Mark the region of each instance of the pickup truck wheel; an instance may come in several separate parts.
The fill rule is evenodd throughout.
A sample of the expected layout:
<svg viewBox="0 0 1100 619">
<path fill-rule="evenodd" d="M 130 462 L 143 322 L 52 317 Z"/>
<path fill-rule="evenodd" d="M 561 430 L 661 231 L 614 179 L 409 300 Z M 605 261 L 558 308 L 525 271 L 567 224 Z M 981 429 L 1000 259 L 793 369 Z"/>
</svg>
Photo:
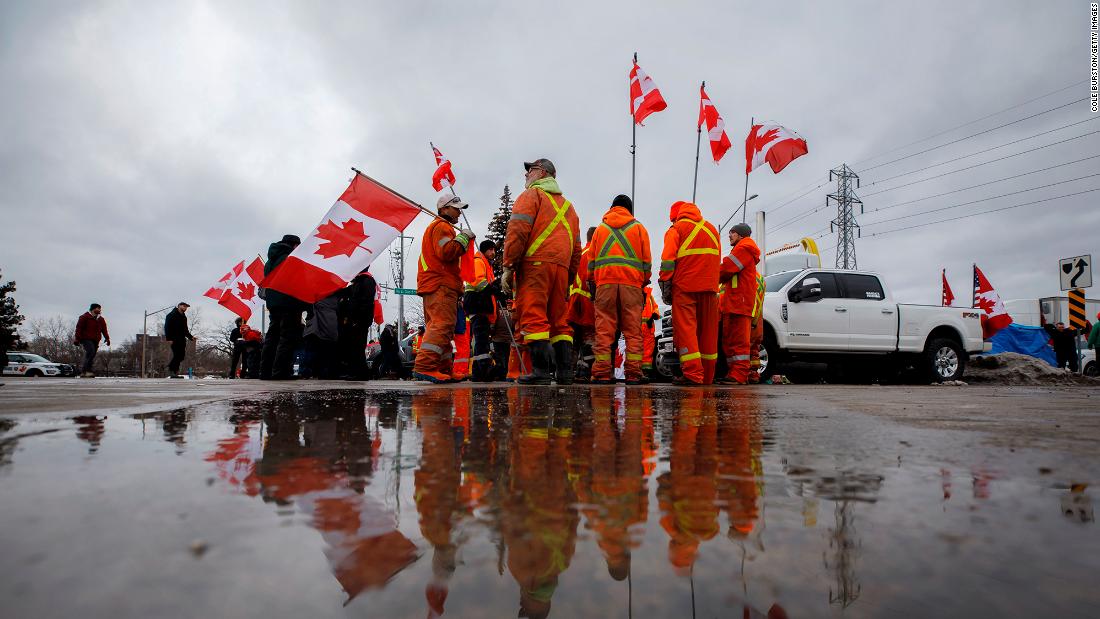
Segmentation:
<svg viewBox="0 0 1100 619">
<path fill-rule="evenodd" d="M 778 362 L 780 357 L 778 347 L 774 337 L 769 335 L 765 335 L 762 347 L 760 353 L 760 368 L 759 370 L 761 383 L 768 380 L 776 374 L 778 369 Z"/>
<path fill-rule="evenodd" d="M 925 365 L 932 381 L 937 382 L 952 380 L 958 380 L 962 377 L 965 367 L 965 359 L 961 347 L 955 340 L 946 338 L 938 338 L 929 342 L 924 353 Z"/>
<path fill-rule="evenodd" d="M 1096 377 L 1100 376 L 1100 367 L 1095 361 L 1087 364 L 1084 369 L 1084 375 L 1091 377 Z"/>
<path fill-rule="evenodd" d="M 29 377 L 42 377 L 43 373 L 37 369 L 28 369 L 24 375 L 24 376 Z"/>
</svg>

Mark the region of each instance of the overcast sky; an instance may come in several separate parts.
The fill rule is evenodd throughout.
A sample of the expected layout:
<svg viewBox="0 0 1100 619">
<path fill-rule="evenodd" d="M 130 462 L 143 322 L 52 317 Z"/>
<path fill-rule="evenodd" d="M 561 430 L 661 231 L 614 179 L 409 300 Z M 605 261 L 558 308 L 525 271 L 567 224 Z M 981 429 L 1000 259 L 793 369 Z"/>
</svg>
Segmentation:
<svg viewBox="0 0 1100 619">
<path fill-rule="evenodd" d="M 117 340 L 141 330 L 142 312 L 189 300 L 211 321 L 228 322 L 233 316 L 200 295 L 231 266 L 288 232 L 306 236 L 346 186 L 353 165 L 426 205 L 433 204 L 431 139 L 451 160 L 475 230 L 481 235 L 506 182 L 517 194 L 523 181 L 522 161 L 544 156 L 554 160 L 563 192 L 578 208 L 583 228 L 596 223 L 614 195 L 630 190 L 628 75 L 633 51 L 669 104 L 638 129 L 637 214 L 659 245 L 672 201 L 690 199 L 700 79 L 724 119 L 734 148 L 716 167 L 704 140 L 697 201 L 707 217 L 720 223 L 740 202 L 744 186 L 742 145 L 751 117 L 776 120 L 807 138 L 811 152 L 778 175 L 763 167 L 750 177 L 751 206 L 767 210 L 825 180 L 829 169 L 846 162 L 862 175 L 863 194 L 1100 129 L 1091 121 L 896 180 L 870 183 L 1078 121 L 1096 120 L 1085 101 L 887 166 L 866 168 L 1088 96 L 1088 2 L 784 3 L 783 10 L 749 2 L 592 2 L 466 2 L 3 2 L 0 7 L 0 269 L 18 284 L 17 299 L 28 318 L 80 314 L 92 300 L 101 303 Z M 860 267 L 885 274 L 901 301 L 939 303 L 939 270 L 945 266 L 958 298 L 969 300 L 970 263 L 977 261 L 1004 299 L 1058 294 L 1057 259 L 1088 252 L 1100 258 L 1100 192 L 874 237 L 867 234 L 1099 187 L 1100 176 L 875 226 L 874 222 L 1097 173 L 1099 158 L 875 213 L 878 208 L 1099 154 L 1100 133 L 957 174 L 868 197 L 857 253 Z M 823 230 L 836 210 L 822 209 L 767 236 L 769 247 Z M 823 205 L 828 184 L 768 216 L 774 225 Z M 1069 89 L 886 156 L 867 158 L 1073 84 Z M 383 283 L 391 283 L 385 256 L 373 268 Z M 421 217 L 408 230 L 418 240 L 427 220 Z M 835 246 L 835 235 L 818 239 L 821 248 Z"/>
</svg>

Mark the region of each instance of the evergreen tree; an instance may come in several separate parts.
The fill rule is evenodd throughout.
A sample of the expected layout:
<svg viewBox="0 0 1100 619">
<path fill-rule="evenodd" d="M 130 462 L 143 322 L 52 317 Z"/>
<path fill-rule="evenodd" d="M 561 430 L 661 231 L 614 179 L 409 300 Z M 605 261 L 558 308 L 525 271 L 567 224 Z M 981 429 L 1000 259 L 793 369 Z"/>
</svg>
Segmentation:
<svg viewBox="0 0 1100 619">
<path fill-rule="evenodd" d="M 489 222 L 486 238 L 494 242 L 497 248 L 497 254 L 491 262 L 494 272 L 498 277 L 503 267 L 503 245 L 506 234 L 508 222 L 511 217 L 513 202 L 510 191 L 509 186 L 505 185 L 500 201 L 500 206 Z"/>
<path fill-rule="evenodd" d="M 23 344 L 17 330 L 24 320 L 24 315 L 19 314 L 19 307 L 10 295 L 16 291 L 16 281 L 9 282 L 0 284 L 0 355 L 10 350 L 23 348 Z M 6 359 L 1 360 L 6 364 Z"/>
</svg>

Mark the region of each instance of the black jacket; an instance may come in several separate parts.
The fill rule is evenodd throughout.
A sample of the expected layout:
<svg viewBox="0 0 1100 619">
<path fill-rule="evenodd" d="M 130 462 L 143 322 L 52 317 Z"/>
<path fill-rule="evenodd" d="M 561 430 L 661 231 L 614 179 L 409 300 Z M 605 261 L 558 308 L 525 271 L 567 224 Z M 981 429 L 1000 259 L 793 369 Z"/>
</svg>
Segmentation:
<svg viewBox="0 0 1100 619">
<path fill-rule="evenodd" d="M 302 301 L 285 293 L 270 289 L 264 289 L 264 296 L 268 310 L 277 310 L 304 311 L 308 305 Z M 294 249 L 292 245 L 278 241 L 271 244 L 268 251 L 268 260 L 264 267 L 264 275 L 268 275 L 285 260 Z"/>
<path fill-rule="evenodd" d="M 373 322 L 376 291 L 376 280 L 368 273 L 361 273 L 352 280 L 347 288 L 342 291 L 342 297 L 340 307 L 341 323 L 348 322 L 361 326 L 368 326 Z"/>
<path fill-rule="evenodd" d="M 188 329 L 186 314 L 180 312 L 178 307 L 173 309 L 167 314 L 164 325 L 164 336 L 167 341 L 175 341 L 193 338 Z"/>
<path fill-rule="evenodd" d="M 1056 353 L 1061 354 L 1071 354 L 1076 352 L 1076 340 L 1079 334 L 1077 329 L 1072 327 L 1068 327 L 1059 332 L 1053 325 L 1043 325 L 1050 338 Z"/>
</svg>

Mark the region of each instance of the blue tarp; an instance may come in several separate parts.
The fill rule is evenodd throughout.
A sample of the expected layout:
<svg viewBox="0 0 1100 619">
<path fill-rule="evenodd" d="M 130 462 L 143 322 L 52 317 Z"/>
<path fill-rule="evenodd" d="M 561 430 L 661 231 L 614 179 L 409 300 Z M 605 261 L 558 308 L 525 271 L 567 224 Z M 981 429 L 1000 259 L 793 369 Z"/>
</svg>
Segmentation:
<svg viewBox="0 0 1100 619">
<path fill-rule="evenodd" d="M 1055 353 L 1049 342 L 1049 336 L 1043 328 L 1011 324 L 996 333 L 991 339 L 992 347 L 991 354 L 1003 352 L 1014 352 L 1029 355 L 1048 362 L 1052 367 L 1057 365 Z"/>
</svg>

